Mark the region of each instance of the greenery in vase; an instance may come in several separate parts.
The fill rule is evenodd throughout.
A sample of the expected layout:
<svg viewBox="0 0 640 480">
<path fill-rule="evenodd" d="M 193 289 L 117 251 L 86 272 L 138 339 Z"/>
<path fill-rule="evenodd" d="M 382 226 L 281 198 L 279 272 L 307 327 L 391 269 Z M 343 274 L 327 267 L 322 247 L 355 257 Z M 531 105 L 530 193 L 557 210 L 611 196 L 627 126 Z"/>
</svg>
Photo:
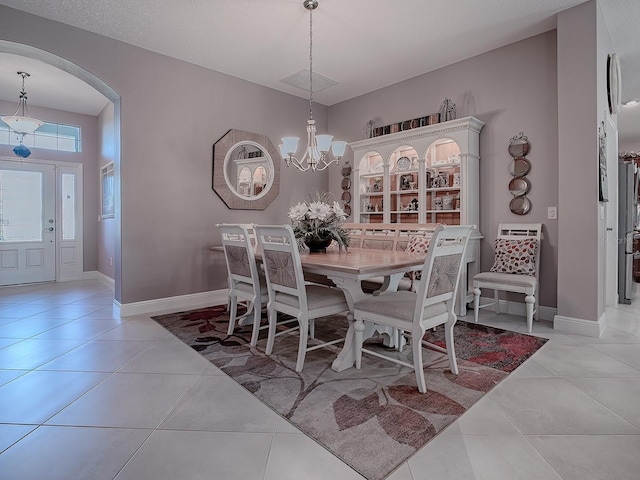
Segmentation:
<svg viewBox="0 0 640 480">
<path fill-rule="evenodd" d="M 350 241 L 349 232 L 341 226 L 347 216 L 337 201 L 333 201 L 330 205 L 330 197 L 328 193 L 318 193 L 310 200 L 306 202 L 301 202 L 289 209 L 288 215 L 291 221 L 295 236 L 300 250 L 304 249 L 306 240 L 332 238 L 338 245 L 340 250 L 344 247 L 346 251 Z"/>
</svg>

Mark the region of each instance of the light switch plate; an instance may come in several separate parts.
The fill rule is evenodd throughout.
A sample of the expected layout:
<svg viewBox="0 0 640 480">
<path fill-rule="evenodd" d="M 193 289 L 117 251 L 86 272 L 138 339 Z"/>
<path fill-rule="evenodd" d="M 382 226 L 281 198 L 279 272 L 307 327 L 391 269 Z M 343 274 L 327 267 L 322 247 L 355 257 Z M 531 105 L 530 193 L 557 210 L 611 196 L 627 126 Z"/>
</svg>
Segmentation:
<svg viewBox="0 0 640 480">
<path fill-rule="evenodd" d="M 553 206 L 554 207 L 548 207 L 548 219 L 554 220 L 557 219 L 557 207 Z"/>
</svg>

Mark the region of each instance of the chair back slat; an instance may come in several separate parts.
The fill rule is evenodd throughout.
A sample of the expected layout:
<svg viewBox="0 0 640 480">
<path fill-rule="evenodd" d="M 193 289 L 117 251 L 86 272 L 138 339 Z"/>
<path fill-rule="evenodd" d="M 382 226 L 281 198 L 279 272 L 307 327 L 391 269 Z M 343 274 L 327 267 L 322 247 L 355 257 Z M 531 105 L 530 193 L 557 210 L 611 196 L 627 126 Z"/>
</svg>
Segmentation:
<svg viewBox="0 0 640 480">
<path fill-rule="evenodd" d="M 307 308 L 307 300 L 303 273 L 297 244 L 294 233 L 290 225 L 254 225 L 258 245 L 262 253 L 264 267 L 270 298 L 278 292 L 298 298 L 300 308 Z"/>
<path fill-rule="evenodd" d="M 471 233 L 476 227 L 472 225 L 464 226 L 438 226 L 432 235 L 417 291 L 417 299 L 414 314 L 414 322 L 419 322 L 422 316 L 423 311 L 427 306 L 441 302 L 446 302 L 452 312 L 458 288 L 461 271 L 464 264 L 463 260 Z"/>
<path fill-rule="evenodd" d="M 295 268 L 295 262 L 293 256 L 290 252 L 273 250 L 265 250 L 263 254 L 264 256 L 264 264 L 269 278 L 272 284 L 287 287 L 294 289 L 297 289 L 297 282 Z"/>
<path fill-rule="evenodd" d="M 429 278 L 429 282 L 427 287 L 426 296 L 428 298 L 439 296 L 445 294 L 452 294 L 456 288 L 456 284 L 462 255 L 460 254 L 439 255 L 434 260 L 431 268 L 432 272 Z"/>
<path fill-rule="evenodd" d="M 255 259 L 254 252 L 251 240 L 251 235 L 245 226 L 240 224 L 218 224 L 217 226 L 220 232 L 227 266 L 230 285 L 228 289 L 236 289 L 239 283 L 247 284 L 252 288 L 256 295 L 260 295 L 260 288 L 259 277 Z"/>
</svg>

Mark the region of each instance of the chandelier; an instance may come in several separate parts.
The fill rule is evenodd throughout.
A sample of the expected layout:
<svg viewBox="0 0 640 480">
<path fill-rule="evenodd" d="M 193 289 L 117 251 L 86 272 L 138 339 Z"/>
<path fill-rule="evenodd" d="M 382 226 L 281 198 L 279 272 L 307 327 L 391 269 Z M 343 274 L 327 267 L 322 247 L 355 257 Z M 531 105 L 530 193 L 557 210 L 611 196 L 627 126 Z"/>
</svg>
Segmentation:
<svg viewBox="0 0 640 480">
<path fill-rule="evenodd" d="M 30 117 L 27 108 L 27 94 L 25 90 L 25 79 L 31 75 L 25 72 L 17 72 L 22 78 L 22 89 L 19 98 L 19 105 L 14 115 L 0 117 L 11 129 L 20 134 L 33 134 L 39 127 L 43 125 L 42 121 Z"/>
<path fill-rule="evenodd" d="M 302 171 L 322 171 L 334 163 L 338 163 L 344 154 L 346 147 L 346 141 L 333 141 L 332 135 L 316 135 L 316 127 L 312 115 L 313 93 L 313 63 L 312 48 L 313 44 L 312 25 L 312 13 L 318 6 L 318 0 L 304 0 L 303 5 L 309 12 L 310 21 L 309 34 L 309 119 L 307 123 L 307 146 L 301 159 L 295 157 L 300 137 L 283 137 L 280 147 L 280 152 L 287 166 L 292 165 Z M 334 158 L 329 160 L 329 150 L 331 150 Z"/>
<path fill-rule="evenodd" d="M 22 89 L 19 96 L 19 105 L 14 115 L 1 117 L 1 120 L 20 136 L 20 143 L 13 150 L 16 155 L 25 158 L 29 156 L 31 152 L 23 143 L 25 134 L 33 134 L 39 127 L 43 125 L 42 121 L 30 117 L 27 108 L 27 94 L 25 90 L 25 79 L 31 75 L 26 72 L 17 72 L 22 78 Z"/>
</svg>

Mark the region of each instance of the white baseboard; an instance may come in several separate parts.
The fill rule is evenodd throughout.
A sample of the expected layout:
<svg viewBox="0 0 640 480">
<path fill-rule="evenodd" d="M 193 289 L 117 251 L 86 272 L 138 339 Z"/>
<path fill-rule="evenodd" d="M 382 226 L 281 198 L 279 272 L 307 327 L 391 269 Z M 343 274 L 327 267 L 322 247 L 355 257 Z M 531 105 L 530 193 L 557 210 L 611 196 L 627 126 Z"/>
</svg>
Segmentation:
<svg viewBox="0 0 640 480">
<path fill-rule="evenodd" d="M 112 278 L 100 272 L 97 272 L 97 279 L 102 283 L 113 288 L 115 287 L 115 280 Z"/>
<path fill-rule="evenodd" d="M 500 300 L 499 304 L 501 313 L 511 314 L 526 317 L 526 307 L 524 303 L 504 300 Z M 541 320 L 553 321 L 557 313 L 557 308 L 551 307 L 539 306 L 537 318 Z M 481 305 L 486 305 L 486 302 L 482 302 L 482 298 L 493 303 L 493 297 L 481 297 Z M 487 306 L 483 308 L 490 310 L 496 307 L 492 306 Z M 467 315 L 469 315 L 469 310 L 473 316 L 473 307 L 467 311 Z"/>
<path fill-rule="evenodd" d="M 604 314 L 596 321 L 589 320 L 556 315 L 554 319 L 554 330 L 561 332 L 586 336 L 590 337 L 599 338 L 606 326 L 606 315 Z"/>
<path fill-rule="evenodd" d="M 114 299 L 114 312 L 118 314 L 122 317 L 152 313 L 171 310 L 176 311 L 193 309 L 207 306 L 227 304 L 228 298 L 228 291 L 226 288 L 219 290 L 199 293 L 151 300 L 145 301 L 122 304 Z"/>
<path fill-rule="evenodd" d="M 85 271 L 84 273 L 83 271 L 82 279 L 85 280 L 93 280 L 98 278 L 98 273 L 100 272 L 94 271 Z"/>
<path fill-rule="evenodd" d="M 98 271 L 84 271 L 82 277 L 83 280 L 97 280 L 106 285 L 111 287 L 115 287 L 115 281 L 111 278 L 104 274 Z"/>
</svg>

